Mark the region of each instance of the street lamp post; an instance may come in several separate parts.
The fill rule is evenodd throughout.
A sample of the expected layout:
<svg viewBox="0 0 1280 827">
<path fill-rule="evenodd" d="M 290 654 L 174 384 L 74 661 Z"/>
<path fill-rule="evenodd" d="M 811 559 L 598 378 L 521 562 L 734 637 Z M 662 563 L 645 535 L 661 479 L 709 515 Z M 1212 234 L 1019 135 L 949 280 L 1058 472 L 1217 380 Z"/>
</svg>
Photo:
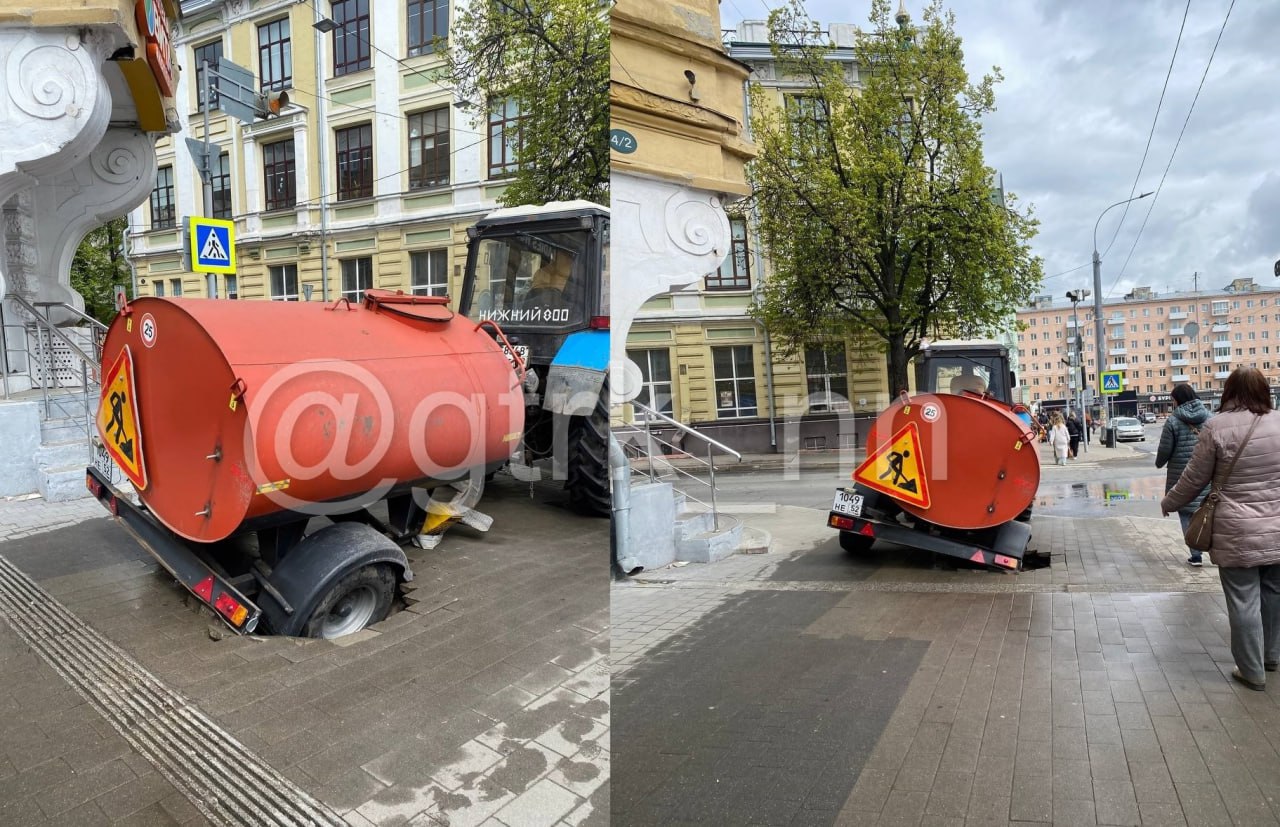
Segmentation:
<svg viewBox="0 0 1280 827">
<path fill-rule="evenodd" d="M 1083 404 L 1083 390 L 1086 373 L 1084 355 L 1083 338 L 1080 332 L 1078 317 L 1078 303 L 1090 296 L 1090 290 L 1075 290 L 1066 292 L 1066 296 L 1072 303 L 1072 342 L 1075 356 L 1072 362 L 1073 377 L 1075 388 L 1075 409 L 1080 425 L 1084 428 L 1086 424 L 1086 419 Z M 1085 427 L 1084 438 L 1084 451 L 1088 452 L 1089 433 Z"/>
<path fill-rule="evenodd" d="M 1104 333 L 1101 281 L 1101 258 L 1097 249 L 1097 228 L 1105 214 L 1113 208 L 1150 196 L 1154 192 L 1146 192 L 1134 197 L 1119 201 L 1105 208 L 1098 217 L 1093 232 L 1093 246 L 1092 263 L 1094 290 L 1095 334 L 1095 348 L 1097 356 L 1096 374 L 1097 378 L 1097 395 L 1102 397 L 1101 377 L 1103 372 L 1106 344 Z M 1110 407 L 1108 403 L 1106 416 L 1103 424 L 1110 427 Z M 1111 402 L 1109 396 L 1106 401 Z"/>
</svg>

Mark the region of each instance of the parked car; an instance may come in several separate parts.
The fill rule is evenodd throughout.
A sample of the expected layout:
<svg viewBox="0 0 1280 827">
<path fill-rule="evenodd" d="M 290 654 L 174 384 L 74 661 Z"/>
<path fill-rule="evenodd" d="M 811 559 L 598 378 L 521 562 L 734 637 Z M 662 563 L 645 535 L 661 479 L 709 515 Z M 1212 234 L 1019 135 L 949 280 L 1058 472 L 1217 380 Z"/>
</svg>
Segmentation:
<svg viewBox="0 0 1280 827">
<path fill-rule="evenodd" d="M 1129 417 L 1118 417 L 1113 420 L 1113 425 L 1116 430 L 1116 437 L 1117 441 L 1145 441 L 1145 430 L 1142 424 L 1137 418 Z"/>
<path fill-rule="evenodd" d="M 1141 418 L 1143 423 L 1148 424 L 1153 424 L 1157 422 L 1157 417 L 1155 413 L 1151 411 L 1148 411 L 1143 413 Z"/>
</svg>

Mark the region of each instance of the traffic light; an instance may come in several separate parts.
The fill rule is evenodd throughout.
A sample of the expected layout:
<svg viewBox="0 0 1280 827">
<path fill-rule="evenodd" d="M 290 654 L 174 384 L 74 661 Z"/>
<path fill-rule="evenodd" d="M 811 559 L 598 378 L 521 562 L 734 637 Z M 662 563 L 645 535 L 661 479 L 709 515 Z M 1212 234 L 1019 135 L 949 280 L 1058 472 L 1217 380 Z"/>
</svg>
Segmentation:
<svg viewBox="0 0 1280 827">
<path fill-rule="evenodd" d="M 290 100 L 288 93 L 284 90 L 263 92 L 259 97 L 259 109 L 258 116 L 268 118 L 279 115 L 282 109 L 289 104 Z"/>
</svg>

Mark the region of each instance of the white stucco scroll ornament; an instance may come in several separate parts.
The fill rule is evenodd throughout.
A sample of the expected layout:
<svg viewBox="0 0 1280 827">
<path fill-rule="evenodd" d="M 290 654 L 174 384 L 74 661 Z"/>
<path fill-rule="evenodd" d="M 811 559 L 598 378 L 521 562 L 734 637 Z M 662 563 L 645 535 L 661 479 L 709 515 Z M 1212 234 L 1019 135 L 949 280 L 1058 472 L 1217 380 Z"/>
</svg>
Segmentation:
<svg viewBox="0 0 1280 827">
<path fill-rule="evenodd" d="M 106 34 L 92 30 L 58 29 L 0 28 L 0 136 L 0 205 L 9 200 L 14 194 L 79 163 L 99 142 L 107 127 L 111 112 L 111 95 L 100 67 L 118 44 Z M 30 285 L 8 282 L 0 272 L 0 299 L 10 289 L 29 291 Z"/>
<path fill-rule="evenodd" d="M 676 182 L 619 174 L 612 179 L 612 258 L 617 263 L 611 289 L 610 307 L 612 403 L 619 404 L 633 398 L 640 390 L 640 370 L 624 356 L 628 331 L 641 306 L 651 298 L 698 281 L 720 266 L 731 244 L 730 227 L 720 194 L 684 186 Z"/>
</svg>

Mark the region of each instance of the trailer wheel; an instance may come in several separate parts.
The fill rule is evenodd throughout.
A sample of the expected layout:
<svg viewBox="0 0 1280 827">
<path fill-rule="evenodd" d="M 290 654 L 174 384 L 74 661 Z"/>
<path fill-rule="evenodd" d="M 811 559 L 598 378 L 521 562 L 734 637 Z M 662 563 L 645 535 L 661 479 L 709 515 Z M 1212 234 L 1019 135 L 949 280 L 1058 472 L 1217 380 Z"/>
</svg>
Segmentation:
<svg viewBox="0 0 1280 827">
<path fill-rule="evenodd" d="M 842 548 L 846 551 L 852 553 L 864 553 L 870 550 L 875 541 L 875 537 L 870 537 L 852 532 L 842 530 L 839 534 L 839 541 Z"/>
<path fill-rule="evenodd" d="M 608 462 L 608 443 L 610 427 L 609 401 L 610 395 L 607 379 L 597 399 L 595 408 L 590 415 L 572 418 L 568 438 L 568 462 L 566 488 L 569 492 L 572 506 L 583 513 L 598 516 L 610 516 L 612 508 Z"/>
<path fill-rule="evenodd" d="M 396 575 L 388 564 L 376 564 L 359 568 L 336 581 L 319 603 L 303 628 L 304 637 L 332 639 L 355 633 L 386 618 L 395 594 Z"/>
</svg>

